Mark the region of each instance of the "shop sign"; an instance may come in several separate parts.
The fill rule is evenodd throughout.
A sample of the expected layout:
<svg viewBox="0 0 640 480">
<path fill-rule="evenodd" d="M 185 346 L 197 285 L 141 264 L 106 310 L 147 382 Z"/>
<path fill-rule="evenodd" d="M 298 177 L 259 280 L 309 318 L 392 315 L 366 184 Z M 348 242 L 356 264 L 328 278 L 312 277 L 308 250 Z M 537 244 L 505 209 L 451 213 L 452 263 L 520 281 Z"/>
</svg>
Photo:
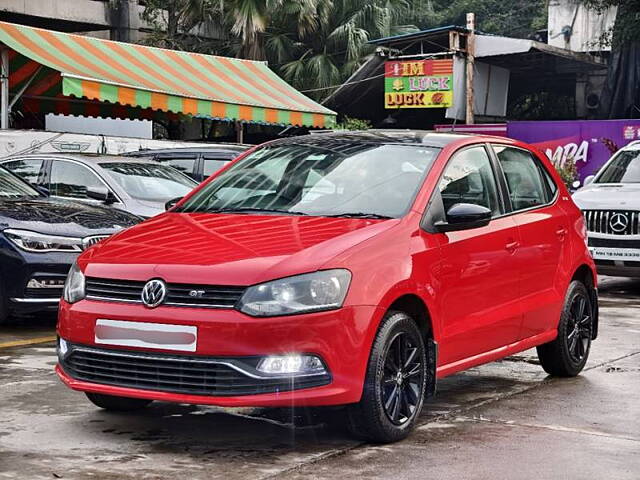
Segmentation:
<svg viewBox="0 0 640 480">
<path fill-rule="evenodd" d="M 441 60 L 391 61 L 385 62 L 385 108 L 389 109 L 406 108 L 447 108 L 453 106 L 453 59 L 443 59 Z"/>
</svg>

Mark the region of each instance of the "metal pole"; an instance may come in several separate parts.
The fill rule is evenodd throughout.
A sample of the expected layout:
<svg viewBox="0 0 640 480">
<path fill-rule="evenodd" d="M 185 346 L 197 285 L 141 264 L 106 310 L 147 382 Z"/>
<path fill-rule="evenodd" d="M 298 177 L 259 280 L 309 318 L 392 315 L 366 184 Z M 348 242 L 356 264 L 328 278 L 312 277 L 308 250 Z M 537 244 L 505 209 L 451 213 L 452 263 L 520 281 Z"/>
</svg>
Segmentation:
<svg viewBox="0 0 640 480">
<path fill-rule="evenodd" d="M 475 13 L 467 13 L 466 19 L 467 23 L 466 27 L 468 31 L 467 38 L 467 44 L 466 49 L 467 53 L 466 60 L 466 124 L 475 124 L 474 111 L 474 87 L 475 51 Z"/>
<path fill-rule="evenodd" d="M 4 48 L 0 51 L 0 129 L 9 129 L 9 53 L 8 49 Z"/>
<path fill-rule="evenodd" d="M 244 143 L 244 132 L 243 123 L 240 121 L 236 121 L 236 139 L 237 143 Z"/>
</svg>

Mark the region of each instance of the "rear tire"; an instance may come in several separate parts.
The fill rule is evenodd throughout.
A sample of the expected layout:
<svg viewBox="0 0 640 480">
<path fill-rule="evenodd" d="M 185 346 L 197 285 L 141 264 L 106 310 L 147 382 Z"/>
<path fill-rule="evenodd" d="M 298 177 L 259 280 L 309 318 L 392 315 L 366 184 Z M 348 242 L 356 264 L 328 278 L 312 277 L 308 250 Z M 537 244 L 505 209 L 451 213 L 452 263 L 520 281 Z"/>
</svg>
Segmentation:
<svg viewBox="0 0 640 480">
<path fill-rule="evenodd" d="M 578 375 L 584 367 L 587 361 L 590 349 L 593 327 L 594 314 L 592 302 L 588 291 L 584 284 L 578 281 L 573 281 L 568 288 L 558 328 L 558 334 L 555 340 L 546 344 L 537 347 L 538 356 L 542 366 L 548 374 L 561 377 L 572 377 Z"/>
<path fill-rule="evenodd" d="M 379 443 L 394 442 L 405 438 L 414 427 L 423 405 L 427 375 L 427 366 L 426 351 L 422 334 L 413 319 L 404 312 L 391 311 L 386 314 L 381 324 L 373 344 L 366 374 L 361 401 L 347 407 L 348 427 L 353 436 L 366 440 Z"/>
<path fill-rule="evenodd" d="M 121 397 L 101 394 L 86 392 L 85 393 L 88 399 L 95 405 L 103 409 L 110 411 L 120 411 L 122 412 L 139 410 L 150 404 L 153 400 Z"/>
</svg>

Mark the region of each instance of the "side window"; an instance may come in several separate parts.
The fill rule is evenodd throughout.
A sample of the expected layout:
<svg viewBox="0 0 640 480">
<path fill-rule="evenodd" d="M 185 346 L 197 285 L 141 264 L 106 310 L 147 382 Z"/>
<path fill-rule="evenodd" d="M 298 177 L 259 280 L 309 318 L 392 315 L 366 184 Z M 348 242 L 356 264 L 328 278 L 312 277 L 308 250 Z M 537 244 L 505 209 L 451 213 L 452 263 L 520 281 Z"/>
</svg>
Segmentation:
<svg viewBox="0 0 640 480">
<path fill-rule="evenodd" d="M 490 209 L 495 216 L 503 213 L 498 199 L 497 186 L 490 159 L 484 147 L 473 147 L 457 153 L 449 163 L 446 168 L 439 186 L 446 213 L 454 205 L 460 203 L 476 204 Z"/>
<path fill-rule="evenodd" d="M 38 183 L 40 171 L 42 166 L 43 160 L 39 159 L 30 159 L 26 160 L 15 160 L 1 164 L 6 168 L 26 181 L 34 185 Z"/>
<path fill-rule="evenodd" d="M 193 178 L 194 176 L 194 166 L 196 162 L 195 156 L 193 157 L 178 157 L 180 158 L 160 157 L 156 159 L 156 160 L 172 167 L 189 176 Z"/>
<path fill-rule="evenodd" d="M 211 159 L 205 157 L 203 161 L 203 175 L 205 179 L 212 175 L 212 174 L 216 172 L 226 165 L 230 160 Z"/>
<path fill-rule="evenodd" d="M 50 188 L 50 194 L 54 196 L 83 199 L 87 198 L 86 191 L 88 187 L 104 187 L 104 185 L 97 176 L 89 168 L 79 164 L 62 160 L 56 160 L 52 162 Z"/>
<path fill-rule="evenodd" d="M 504 172 L 511 202 L 514 211 L 526 209 L 546 204 L 553 196 L 557 187 L 553 181 L 543 168 L 530 152 L 519 148 L 499 146 L 493 145 L 494 149 Z"/>
</svg>

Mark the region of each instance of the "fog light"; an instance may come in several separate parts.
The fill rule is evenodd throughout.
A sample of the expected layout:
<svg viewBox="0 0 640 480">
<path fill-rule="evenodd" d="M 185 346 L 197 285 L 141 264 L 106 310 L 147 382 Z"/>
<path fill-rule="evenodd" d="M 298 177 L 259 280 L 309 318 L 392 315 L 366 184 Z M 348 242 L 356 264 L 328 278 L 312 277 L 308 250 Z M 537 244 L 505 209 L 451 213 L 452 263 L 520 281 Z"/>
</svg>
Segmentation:
<svg viewBox="0 0 640 480">
<path fill-rule="evenodd" d="M 65 278 L 59 279 L 48 279 L 40 278 L 42 279 L 33 278 L 28 281 L 27 286 L 28 289 L 62 289 L 65 282 Z"/>
<path fill-rule="evenodd" d="M 63 338 L 59 337 L 58 340 L 58 357 L 62 359 L 63 358 L 65 357 L 68 352 L 68 343 Z"/>
<path fill-rule="evenodd" d="M 263 358 L 258 365 L 257 370 L 263 373 L 270 374 L 327 374 L 326 370 L 321 360 L 317 356 L 309 355 L 286 355 L 282 356 L 271 356 Z"/>
</svg>

